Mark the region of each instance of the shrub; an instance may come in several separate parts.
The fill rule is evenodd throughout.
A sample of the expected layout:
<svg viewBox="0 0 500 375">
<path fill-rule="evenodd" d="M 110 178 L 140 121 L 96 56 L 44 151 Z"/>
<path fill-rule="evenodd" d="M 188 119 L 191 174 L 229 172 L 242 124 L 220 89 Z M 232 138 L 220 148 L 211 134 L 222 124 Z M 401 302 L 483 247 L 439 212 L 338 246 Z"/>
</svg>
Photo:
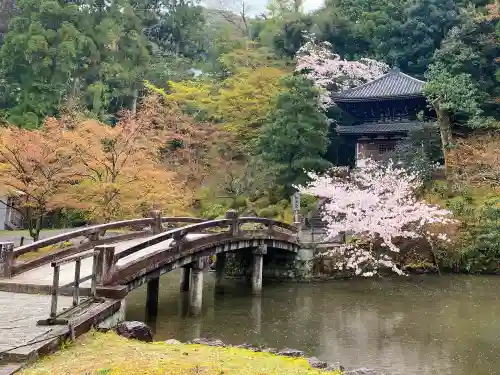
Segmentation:
<svg viewBox="0 0 500 375">
<path fill-rule="evenodd" d="M 486 202 L 484 206 L 478 208 L 475 216 L 475 220 L 470 220 L 467 224 L 464 245 L 462 249 L 464 270 L 469 272 L 496 273 L 500 273 L 500 233 L 498 230 L 500 223 L 500 199 L 496 198 Z"/>
<path fill-rule="evenodd" d="M 275 206 L 270 206 L 259 210 L 258 212 L 258 216 L 260 217 L 269 218 L 274 218 L 280 214 L 280 210 Z"/>
</svg>

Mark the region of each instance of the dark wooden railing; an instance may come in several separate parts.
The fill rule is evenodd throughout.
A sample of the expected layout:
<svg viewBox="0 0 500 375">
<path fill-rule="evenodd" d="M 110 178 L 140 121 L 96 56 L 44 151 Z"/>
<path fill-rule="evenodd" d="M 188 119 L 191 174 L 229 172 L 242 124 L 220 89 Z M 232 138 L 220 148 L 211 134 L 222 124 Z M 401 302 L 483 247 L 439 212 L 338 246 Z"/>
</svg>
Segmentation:
<svg viewBox="0 0 500 375">
<path fill-rule="evenodd" d="M 99 245 L 114 243 L 145 237 L 162 232 L 164 223 L 168 225 L 190 223 L 196 223 L 203 222 L 204 219 L 189 217 L 161 217 L 158 212 L 154 212 L 153 217 L 127 220 L 85 227 L 34 242 L 20 247 L 14 248 L 13 253 L 9 256 L 8 263 L 4 265 L 4 269 L 3 276 L 10 277 L 15 275 L 65 257 L 80 253 L 91 249 Z M 70 242 L 79 237 L 85 237 L 82 243 L 68 245 L 47 254 L 42 254 L 34 259 L 20 263 L 19 258 L 28 253 L 36 253 L 43 248 L 61 243 Z M 129 232 L 106 237 L 102 237 L 108 230 L 129 229 Z"/>
<path fill-rule="evenodd" d="M 135 276 L 128 274 L 130 264 L 119 266 L 118 261 L 140 251 L 168 240 L 174 240 L 166 248 L 154 253 L 150 253 L 131 262 L 132 266 L 137 265 L 141 267 L 155 256 L 159 254 L 174 254 L 180 257 L 188 234 L 206 234 L 205 238 L 209 240 L 212 236 L 218 240 L 232 238 L 248 238 L 247 234 L 259 233 L 261 237 L 273 239 L 279 237 L 278 232 L 285 232 L 289 239 L 296 239 L 298 231 L 295 226 L 271 219 L 254 217 L 238 217 L 236 211 L 228 211 L 225 219 L 212 220 L 206 221 L 194 218 L 162 218 L 160 222 L 173 223 L 189 223 L 188 225 L 155 234 L 140 242 L 116 253 L 116 247 L 112 244 L 102 244 L 95 246 L 93 252 L 86 252 L 56 260 L 51 263 L 53 270 L 53 284 L 51 289 L 52 299 L 49 319 L 41 321 L 38 324 L 64 324 L 68 322 L 60 315 L 68 313 L 68 309 L 58 314 L 58 299 L 61 289 L 72 287 L 73 303 L 72 309 L 83 303 L 95 301 L 97 297 L 96 291 L 99 286 L 103 287 L 112 284 L 124 274 L 126 279 Z M 99 229 L 117 228 L 126 223 L 148 223 L 153 219 L 138 219 L 123 222 L 106 224 L 71 232 L 56 237 L 60 241 L 79 236 L 86 230 L 92 233 Z M 69 263 L 75 263 L 74 279 L 72 283 L 60 286 L 60 266 Z M 92 274 L 81 277 L 81 271 L 82 260 L 93 257 Z M 80 298 L 81 284 L 91 279 L 90 295 L 84 299 Z M 55 238 L 44 240 L 44 245 L 55 243 Z M 253 227 L 249 230 L 242 230 L 243 225 L 249 225 Z M 256 230 L 255 226 L 264 226 L 264 230 Z M 156 231 L 162 230 L 159 226 Z"/>
<path fill-rule="evenodd" d="M 68 320 L 61 317 L 61 314 L 66 314 L 70 312 L 70 310 L 75 308 L 82 304 L 92 302 L 96 299 L 97 275 L 97 261 L 98 257 L 96 253 L 88 253 L 75 255 L 58 260 L 51 263 L 53 270 L 53 281 L 51 289 L 51 301 L 50 314 L 48 319 L 39 321 L 38 324 L 42 325 L 63 324 L 67 324 Z M 72 307 L 59 312 L 58 307 L 58 298 L 62 288 L 67 288 L 72 286 L 72 297 L 73 295 Z M 72 283 L 64 285 L 60 285 L 60 267 L 69 263 L 75 263 L 74 280 Z M 83 277 L 81 275 L 81 267 L 82 261 L 93 256 L 93 265 L 91 274 Z M 90 295 L 83 299 L 81 297 L 81 284 L 91 279 Z"/>
<path fill-rule="evenodd" d="M 242 231 L 241 226 L 247 224 L 260 225 L 266 227 L 264 234 L 269 238 L 273 238 L 277 233 L 276 229 L 288 231 L 291 235 L 296 237 L 298 232 L 297 228 L 292 225 L 272 219 L 253 217 L 244 217 L 238 218 L 235 212 L 230 212 L 226 215 L 227 219 L 220 219 L 201 222 L 202 223 L 191 224 L 155 235 L 145 240 L 115 254 L 115 246 L 107 246 L 105 248 L 107 261 L 103 262 L 104 266 L 101 279 L 103 285 L 110 284 L 119 279 L 121 274 L 124 274 L 128 265 L 124 266 L 117 265 L 118 261 L 133 254 L 168 240 L 174 240 L 166 249 L 161 249 L 159 253 L 181 253 L 186 242 L 186 236 L 189 234 L 197 234 L 206 233 L 207 235 L 211 234 L 215 237 L 238 237 L 250 233 L 262 233 L 262 231 L 250 230 Z M 138 263 L 144 259 L 156 255 L 154 254 L 148 254 L 133 261 Z M 218 230 L 225 229 L 225 231 L 214 233 L 207 233 L 206 230 Z"/>
</svg>

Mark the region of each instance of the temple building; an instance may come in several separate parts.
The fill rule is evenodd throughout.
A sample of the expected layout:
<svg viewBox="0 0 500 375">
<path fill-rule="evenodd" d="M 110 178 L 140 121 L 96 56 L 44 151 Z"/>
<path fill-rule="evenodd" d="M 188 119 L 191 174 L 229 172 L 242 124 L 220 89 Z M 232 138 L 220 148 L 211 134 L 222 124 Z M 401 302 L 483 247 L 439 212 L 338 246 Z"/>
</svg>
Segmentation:
<svg viewBox="0 0 500 375">
<path fill-rule="evenodd" d="M 339 143 L 351 148 L 347 152 L 351 154 L 347 159 L 350 164 L 358 165 L 359 161 L 368 157 L 377 160 L 383 160 L 389 152 L 393 151 L 396 144 L 406 137 L 410 131 L 424 127 L 425 120 L 435 118 L 422 92 L 425 82 L 404 74 L 397 69 L 393 69 L 386 74 L 366 84 L 331 95 L 332 99 L 344 114 L 348 121 L 342 121 L 336 128 L 337 133 L 343 140 Z"/>
</svg>

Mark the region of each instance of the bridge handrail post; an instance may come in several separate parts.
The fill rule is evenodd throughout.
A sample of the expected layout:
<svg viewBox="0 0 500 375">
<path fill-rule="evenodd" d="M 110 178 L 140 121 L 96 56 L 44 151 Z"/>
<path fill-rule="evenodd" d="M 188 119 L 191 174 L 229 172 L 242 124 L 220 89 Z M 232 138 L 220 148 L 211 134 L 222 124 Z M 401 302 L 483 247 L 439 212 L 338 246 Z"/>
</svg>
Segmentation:
<svg viewBox="0 0 500 375">
<path fill-rule="evenodd" d="M 89 237 L 88 238 L 89 242 L 94 243 L 99 241 L 100 237 L 100 232 L 98 231 L 91 233 Z"/>
<path fill-rule="evenodd" d="M 6 278 L 11 277 L 12 273 L 12 269 L 14 264 L 14 242 L 0 242 L 0 277 L 4 277 Z"/>
<path fill-rule="evenodd" d="M 77 306 L 79 302 L 80 298 L 80 289 L 79 291 L 80 285 L 80 278 L 81 262 L 80 258 L 75 261 L 75 272 L 74 276 L 73 295 L 73 306 Z"/>
<path fill-rule="evenodd" d="M 100 245 L 95 247 L 94 251 L 95 273 L 95 278 L 96 284 L 101 285 L 111 281 L 115 270 L 115 245 Z"/>
<path fill-rule="evenodd" d="M 275 231 L 274 226 L 274 224 L 272 220 L 269 220 L 267 224 L 267 235 L 271 237 L 272 236 L 273 236 Z"/>
<path fill-rule="evenodd" d="M 93 262 L 91 280 L 91 298 L 95 298 L 96 296 L 97 279 L 97 275 L 98 271 L 97 272 L 98 267 L 99 259 L 98 261 L 99 256 L 99 252 L 98 252 L 94 250 L 93 257 Z"/>
<path fill-rule="evenodd" d="M 231 224 L 230 225 L 230 232 L 233 236 L 237 237 L 239 234 L 240 227 L 238 219 L 238 212 L 235 210 L 228 210 L 225 215 L 226 219 L 232 220 Z"/>
<path fill-rule="evenodd" d="M 53 282 L 51 290 L 51 301 L 50 318 L 54 319 L 57 315 L 57 309 L 59 290 L 59 283 L 60 265 L 54 265 L 53 268 L 54 269 L 53 274 Z"/>
<path fill-rule="evenodd" d="M 172 237 L 173 241 L 172 243 L 172 247 L 176 246 L 179 253 L 182 252 L 183 243 L 185 242 L 186 237 L 187 233 L 179 232 L 175 232 Z"/>
<path fill-rule="evenodd" d="M 150 215 L 153 219 L 152 229 L 153 233 L 153 235 L 159 234 L 159 233 L 163 232 L 162 224 L 162 220 L 161 211 L 159 210 L 152 210 L 150 213 Z"/>
</svg>

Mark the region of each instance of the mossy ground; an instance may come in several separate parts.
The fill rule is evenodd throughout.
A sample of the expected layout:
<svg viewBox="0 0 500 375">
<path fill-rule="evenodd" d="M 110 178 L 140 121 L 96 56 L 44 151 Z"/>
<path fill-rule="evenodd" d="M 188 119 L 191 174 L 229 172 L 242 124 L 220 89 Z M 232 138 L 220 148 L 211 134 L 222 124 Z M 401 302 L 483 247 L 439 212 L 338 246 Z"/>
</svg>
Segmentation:
<svg viewBox="0 0 500 375">
<path fill-rule="evenodd" d="M 224 348 L 184 344 L 174 345 L 161 342 L 147 343 L 125 339 L 111 332 L 107 333 L 90 332 L 62 350 L 38 361 L 22 371 L 20 375 L 63 374 L 92 375 L 130 375 L 134 374 L 149 375 L 285 375 L 339 375 L 339 372 L 323 372 L 319 370 L 311 369 L 305 359 L 297 359 L 278 356 L 268 353 L 255 353 L 246 349 L 232 348 Z"/>
<path fill-rule="evenodd" d="M 26 262 L 39 258 L 39 257 L 53 253 L 66 247 L 72 246 L 72 242 L 64 242 L 59 244 L 47 246 L 39 249 L 38 251 L 34 251 L 24 254 L 17 258 L 18 261 Z"/>
</svg>

